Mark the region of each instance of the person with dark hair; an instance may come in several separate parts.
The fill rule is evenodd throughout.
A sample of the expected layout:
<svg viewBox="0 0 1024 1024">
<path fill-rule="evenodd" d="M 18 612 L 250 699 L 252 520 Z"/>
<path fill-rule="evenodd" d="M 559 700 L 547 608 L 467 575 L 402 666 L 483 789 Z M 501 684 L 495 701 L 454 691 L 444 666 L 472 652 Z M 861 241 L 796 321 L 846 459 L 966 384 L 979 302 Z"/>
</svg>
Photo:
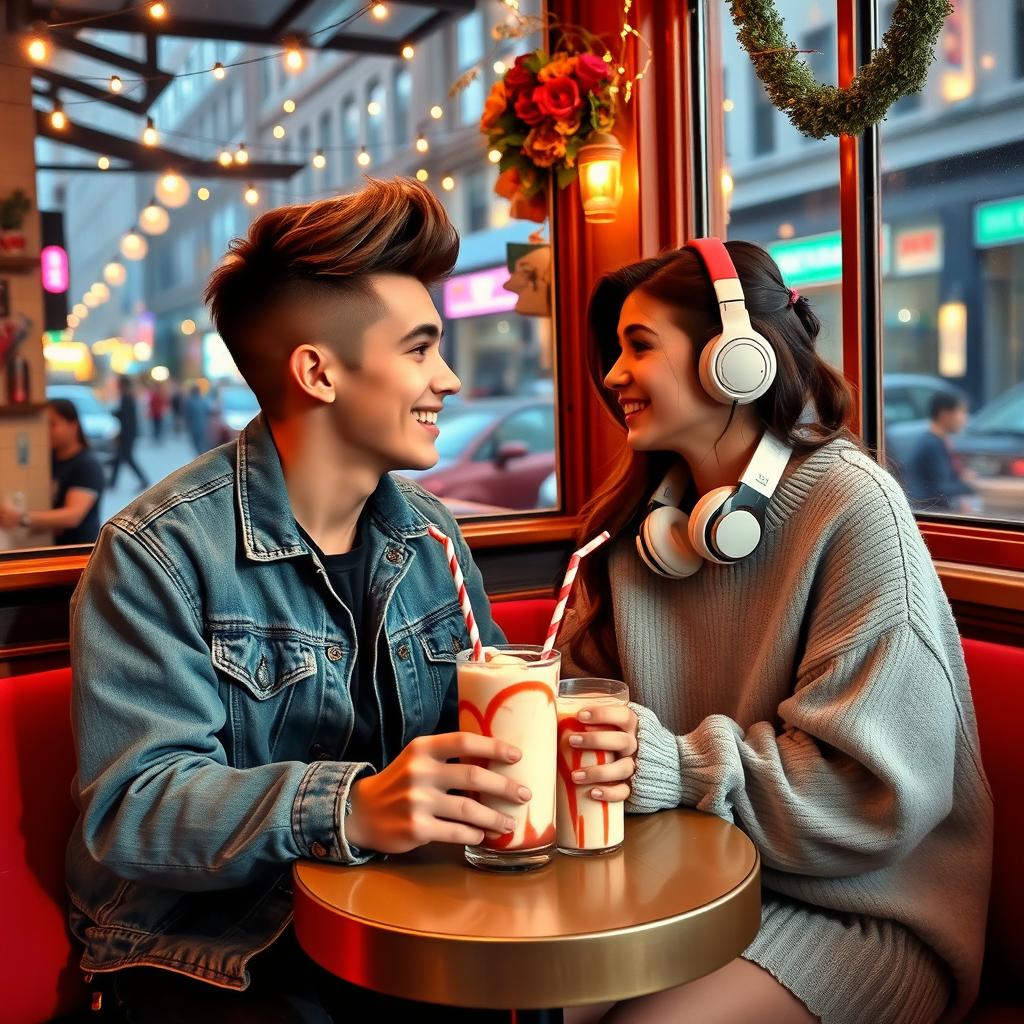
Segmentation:
<svg viewBox="0 0 1024 1024">
<path fill-rule="evenodd" d="M 583 512 L 582 539 L 607 528 L 613 538 L 581 564 L 582 593 L 564 623 L 562 673 L 622 678 L 634 701 L 626 708 L 592 708 L 588 724 L 609 727 L 579 735 L 578 745 L 613 752 L 612 762 L 586 769 L 585 784 L 637 814 L 686 805 L 731 820 L 754 841 L 762 862 L 762 928 L 741 957 L 692 984 L 612 1005 L 565 1011 L 567 1024 L 669 1021 L 915 1024 L 962 1017 L 977 993 L 989 890 L 993 815 L 956 623 L 906 499 L 896 482 L 867 455 L 847 426 L 852 397 L 844 380 L 815 350 L 820 325 L 807 299 L 787 287 L 771 256 L 750 242 L 698 239 L 681 249 L 622 268 L 598 281 L 589 306 L 591 377 L 626 434 L 621 465 Z"/>
<path fill-rule="evenodd" d="M 123 375 L 118 377 L 119 405 L 114 415 L 119 420 L 120 426 L 114 457 L 111 464 L 109 484 L 110 488 L 115 488 L 121 465 L 126 463 L 136 476 L 140 487 L 144 489 L 149 487 L 149 481 L 136 462 L 134 451 L 139 432 L 137 403 L 132 378 Z"/>
<path fill-rule="evenodd" d="M 92 543 L 96 540 L 100 527 L 99 505 L 105 483 L 103 468 L 91 450 L 84 434 L 76 408 L 69 399 L 55 398 L 47 402 L 47 413 L 52 459 L 53 500 L 50 509 L 21 512 L 7 504 L 0 505 L 0 527 L 12 529 L 20 526 L 32 532 L 53 532 L 55 545 Z"/>
<path fill-rule="evenodd" d="M 471 844 L 512 829 L 511 819 L 453 791 L 475 791 L 523 804 L 520 786 L 466 758 L 515 763 L 520 753 L 501 741 L 458 731 L 455 653 L 469 642 L 443 547 L 427 533 L 433 523 L 454 541 L 484 643 L 501 643 L 480 576 L 454 518 L 438 499 L 390 471 L 435 465 L 438 411 L 461 386 L 440 353 L 441 321 L 427 290 L 455 266 L 459 238 L 437 197 L 414 181 L 371 181 L 358 193 L 270 211 L 257 218 L 210 278 L 206 294 L 215 326 L 263 410 L 236 439 L 201 456 L 145 493 L 107 524 L 72 600 L 73 713 L 77 736 L 79 817 L 66 856 L 73 932 L 85 947 L 82 969 L 107 977 L 107 1002 L 128 1021 L 358 1021 L 372 1018 L 486 1021 L 487 1014 L 407 1005 L 343 984 L 305 958 L 291 933 L 291 865 L 300 857 L 349 866 L 432 842 Z"/>
<path fill-rule="evenodd" d="M 915 508 L 922 511 L 971 510 L 969 499 L 976 491 L 956 465 L 949 441 L 950 436 L 962 430 L 967 423 L 968 410 L 966 397 L 960 392 L 951 389 L 935 393 L 929 404 L 929 427 L 918 440 L 902 470 L 906 491 Z"/>
</svg>

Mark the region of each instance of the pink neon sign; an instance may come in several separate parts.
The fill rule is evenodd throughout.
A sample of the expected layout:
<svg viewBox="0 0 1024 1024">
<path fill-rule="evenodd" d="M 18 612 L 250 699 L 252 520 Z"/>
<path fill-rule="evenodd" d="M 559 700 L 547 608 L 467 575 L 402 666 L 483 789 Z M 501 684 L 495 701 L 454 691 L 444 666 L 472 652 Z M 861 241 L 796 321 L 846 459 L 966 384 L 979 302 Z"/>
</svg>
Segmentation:
<svg viewBox="0 0 1024 1024">
<path fill-rule="evenodd" d="M 43 248 L 40 255 L 42 279 L 43 286 L 46 291 L 55 294 L 60 294 L 68 291 L 69 281 L 68 256 L 65 250 L 61 246 L 51 245 Z"/>
<path fill-rule="evenodd" d="M 504 283 L 510 278 L 506 267 L 501 266 L 492 269 L 457 275 L 445 281 L 443 292 L 444 315 L 446 319 L 456 319 L 487 314 L 505 312 L 514 308 L 518 300 L 518 295 L 503 288 Z"/>
</svg>

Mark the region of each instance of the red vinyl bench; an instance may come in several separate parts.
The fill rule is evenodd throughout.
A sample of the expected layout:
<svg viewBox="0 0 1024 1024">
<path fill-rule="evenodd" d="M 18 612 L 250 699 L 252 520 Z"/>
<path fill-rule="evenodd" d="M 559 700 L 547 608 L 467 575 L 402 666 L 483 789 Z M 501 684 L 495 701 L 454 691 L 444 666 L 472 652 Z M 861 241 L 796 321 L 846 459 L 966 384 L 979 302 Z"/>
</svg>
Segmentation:
<svg viewBox="0 0 1024 1024">
<path fill-rule="evenodd" d="M 0 1008 L 5 1024 L 33 1024 L 86 1007 L 88 998 L 65 922 L 64 849 L 76 816 L 69 792 L 75 765 L 69 715 L 71 677 L 69 668 L 0 680 Z M 1024 717 L 1024 649 L 967 640 L 963 642 L 975 700 L 984 764 L 996 798 L 996 830 L 993 883 L 982 997 L 969 1019 L 980 1024 L 1024 1023 L 1024 1005 L 1019 987 L 1011 996 L 1011 979 L 1024 977 L 1024 940 L 1019 922 L 1024 918 L 1024 885 L 1018 865 L 1024 845 L 1024 797 L 1018 732 Z M 554 601 L 542 600 L 495 602 L 494 616 L 512 643 L 542 642 Z"/>
</svg>

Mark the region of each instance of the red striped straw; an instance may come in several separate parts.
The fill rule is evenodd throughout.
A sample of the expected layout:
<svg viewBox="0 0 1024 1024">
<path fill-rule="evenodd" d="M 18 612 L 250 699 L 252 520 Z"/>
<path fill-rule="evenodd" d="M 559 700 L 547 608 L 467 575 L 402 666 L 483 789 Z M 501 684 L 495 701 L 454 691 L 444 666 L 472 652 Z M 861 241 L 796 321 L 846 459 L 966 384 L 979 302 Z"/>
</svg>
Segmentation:
<svg viewBox="0 0 1024 1024">
<path fill-rule="evenodd" d="M 450 570 L 458 597 L 461 610 L 464 617 L 472 648 L 472 661 L 484 661 L 483 650 L 476 621 L 473 612 L 462 572 L 458 562 L 453 541 L 436 527 L 431 524 L 428 528 L 429 535 L 444 545 Z"/>
<path fill-rule="evenodd" d="M 604 531 L 578 550 L 571 556 L 567 570 L 563 579 L 558 601 L 553 613 L 542 652 L 542 656 L 548 653 L 553 649 L 565 610 L 568 598 L 575 580 L 581 560 L 609 539 L 610 535 L 608 531 Z"/>
</svg>

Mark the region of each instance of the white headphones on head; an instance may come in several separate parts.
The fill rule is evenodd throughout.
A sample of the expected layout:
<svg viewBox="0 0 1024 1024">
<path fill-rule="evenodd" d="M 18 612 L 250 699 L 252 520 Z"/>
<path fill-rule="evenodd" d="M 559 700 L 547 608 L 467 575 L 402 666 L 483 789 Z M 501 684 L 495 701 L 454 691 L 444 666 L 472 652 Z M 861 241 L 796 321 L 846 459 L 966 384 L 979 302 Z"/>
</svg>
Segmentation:
<svg viewBox="0 0 1024 1024">
<path fill-rule="evenodd" d="M 766 431 L 736 487 L 718 487 L 698 500 L 689 516 L 679 508 L 689 481 L 687 466 L 681 459 L 673 465 L 650 500 L 636 539 L 638 554 L 651 571 L 668 578 L 685 578 L 697 572 L 705 560 L 728 565 L 749 556 L 758 546 L 763 535 L 765 511 L 791 456 L 791 449 Z M 772 345 L 752 328 L 737 273 L 723 242 L 717 238 L 692 239 L 686 247 L 695 250 L 708 271 L 719 302 L 723 332 L 706 345 L 700 356 L 699 375 L 702 386 L 711 397 L 724 404 L 748 404 L 765 394 L 775 379 L 777 364 Z"/>
</svg>

